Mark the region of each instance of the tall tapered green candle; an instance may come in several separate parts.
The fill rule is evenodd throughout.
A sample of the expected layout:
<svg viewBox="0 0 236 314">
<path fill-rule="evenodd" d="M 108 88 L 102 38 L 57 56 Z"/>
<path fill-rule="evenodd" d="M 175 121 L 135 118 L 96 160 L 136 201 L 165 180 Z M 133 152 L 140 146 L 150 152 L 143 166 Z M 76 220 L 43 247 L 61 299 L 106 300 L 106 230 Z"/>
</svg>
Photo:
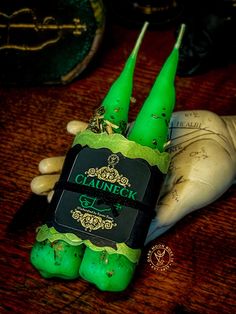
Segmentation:
<svg viewBox="0 0 236 314">
<path fill-rule="evenodd" d="M 124 133 L 126 129 L 128 118 L 130 99 L 132 95 L 133 81 L 134 70 L 137 56 L 143 37 L 148 26 L 148 22 L 145 22 L 138 38 L 132 52 L 127 60 L 123 69 L 119 77 L 115 80 L 107 94 L 103 100 L 99 111 L 102 115 L 102 120 L 103 129 L 98 131 L 108 131 L 118 133 Z"/>
<path fill-rule="evenodd" d="M 134 141 L 142 145 L 157 149 L 161 152 L 164 151 L 167 140 L 169 123 L 175 104 L 175 88 L 174 84 L 175 78 L 179 55 L 179 49 L 186 25 L 182 24 L 175 46 L 166 61 L 155 81 L 150 93 L 143 105 L 128 136 L 129 140 Z"/>
<path fill-rule="evenodd" d="M 149 22 L 145 22 L 143 27 L 133 50 L 125 64 L 124 68 L 120 75 L 113 84 L 104 99 L 97 115 L 90 123 L 89 129 L 96 133 L 99 133 L 101 129 L 109 134 L 115 133 L 119 133 L 123 134 L 126 130 L 127 125 L 130 100 L 132 94 L 134 70 L 138 51 Z M 122 291 L 127 287 L 132 278 L 137 263 L 131 261 L 124 255 L 113 252 L 112 254 L 107 252 L 105 248 L 102 250 L 96 250 L 86 247 L 80 269 L 80 275 L 86 280 L 96 285 L 99 289 L 109 291 Z M 139 250 L 133 250 L 126 246 L 126 251 L 128 255 L 136 255 L 135 251 L 139 255 Z M 100 126 L 96 125 L 97 121 L 100 121 Z"/>
<path fill-rule="evenodd" d="M 96 246 L 93 244 L 93 249 L 84 247 L 83 241 L 72 234 L 64 234 L 53 228 L 49 228 L 45 225 L 39 229 L 36 241 L 31 252 L 31 263 L 38 269 L 42 276 L 48 278 L 53 277 L 57 277 L 65 279 L 74 279 L 79 276 L 79 272 L 86 279 L 95 283 L 101 290 L 121 290 L 125 288 L 126 284 L 124 280 L 128 281 L 132 274 L 134 269 L 134 263 L 132 263 L 123 255 L 112 254 L 109 258 L 110 263 L 109 267 L 116 269 L 116 274 L 115 278 L 107 282 L 107 273 L 111 273 L 106 268 L 104 277 L 101 267 L 107 268 L 104 257 L 104 251 L 96 251 Z M 91 120 L 88 129 L 95 133 L 101 133 L 105 132 L 109 134 L 116 133 L 124 133 L 127 125 L 130 100 L 132 93 L 134 68 L 135 68 L 136 59 L 143 37 L 149 23 L 145 23 L 137 40 L 134 48 L 125 65 L 123 70 L 120 75 L 111 87 L 100 106 Z M 62 170 L 62 176 L 66 177 L 70 168 L 74 164 L 70 165 L 70 157 L 65 162 L 65 170 Z M 71 151 L 77 154 L 77 139 L 81 137 L 81 134 L 75 137 Z M 80 269 L 82 259 L 83 261 L 82 269 Z M 88 139 L 92 137 L 90 132 Z M 52 202 L 55 202 L 53 197 Z M 92 280 L 89 276 L 92 275 Z"/>
</svg>

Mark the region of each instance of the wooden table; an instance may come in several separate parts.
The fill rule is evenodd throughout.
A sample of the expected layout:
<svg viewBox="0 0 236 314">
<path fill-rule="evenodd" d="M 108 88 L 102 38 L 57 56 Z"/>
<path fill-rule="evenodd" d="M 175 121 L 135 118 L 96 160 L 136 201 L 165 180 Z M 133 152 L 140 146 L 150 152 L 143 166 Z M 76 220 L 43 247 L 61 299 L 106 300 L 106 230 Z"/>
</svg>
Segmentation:
<svg viewBox="0 0 236 314">
<path fill-rule="evenodd" d="M 30 250 L 34 241 L 36 227 L 41 223 L 46 211 L 46 198 L 32 195 L 30 188 L 30 182 L 38 173 L 37 165 L 42 158 L 65 154 L 72 141 L 72 136 L 66 133 L 66 123 L 73 119 L 88 120 L 103 98 L 113 81 L 118 75 L 134 44 L 138 31 L 110 22 L 101 49 L 89 69 L 77 80 L 66 86 L 22 87 L 0 88 L 1 120 L 0 165 L 1 194 L 0 229 L 1 238 L 0 313 L 7 313 L 168 313 L 235 313 L 235 284 L 235 255 L 236 189 L 233 185 L 223 196 L 212 204 L 186 217 L 165 234 L 155 240 L 145 249 L 135 277 L 130 287 L 122 293 L 101 292 L 87 282 L 79 280 L 69 282 L 56 279 L 46 280 L 40 277 L 29 261 Z M 236 65 L 232 64 L 210 70 L 208 73 L 189 78 L 176 78 L 177 101 L 176 110 L 207 109 L 222 115 L 235 114 L 236 78 Z M 166 57 L 169 53 L 174 42 L 174 33 L 171 28 L 161 30 L 149 30 L 146 35 L 139 54 L 135 73 L 133 94 L 137 102 L 131 106 L 130 120 L 134 119 Z M 167 270 L 163 271 L 153 269 L 147 260 L 149 251 L 158 243 L 169 247 L 173 254 L 173 262 Z"/>
</svg>

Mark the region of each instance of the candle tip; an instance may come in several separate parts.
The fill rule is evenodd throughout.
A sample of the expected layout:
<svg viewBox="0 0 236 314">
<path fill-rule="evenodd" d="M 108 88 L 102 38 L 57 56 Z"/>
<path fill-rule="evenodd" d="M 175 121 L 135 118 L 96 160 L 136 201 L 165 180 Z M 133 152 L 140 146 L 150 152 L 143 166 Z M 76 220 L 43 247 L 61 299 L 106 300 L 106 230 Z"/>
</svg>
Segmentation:
<svg viewBox="0 0 236 314">
<path fill-rule="evenodd" d="M 181 26 L 178 37 L 176 43 L 174 47 L 175 49 L 179 49 L 181 45 L 183 36 L 186 28 L 186 24 L 181 24 Z"/>
<path fill-rule="evenodd" d="M 147 28 L 149 24 L 150 23 L 146 21 L 143 25 L 143 26 L 137 40 L 134 48 L 131 54 L 131 57 L 136 57 L 136 55 L 138 51 L 142 41 Z"/>
</svg>

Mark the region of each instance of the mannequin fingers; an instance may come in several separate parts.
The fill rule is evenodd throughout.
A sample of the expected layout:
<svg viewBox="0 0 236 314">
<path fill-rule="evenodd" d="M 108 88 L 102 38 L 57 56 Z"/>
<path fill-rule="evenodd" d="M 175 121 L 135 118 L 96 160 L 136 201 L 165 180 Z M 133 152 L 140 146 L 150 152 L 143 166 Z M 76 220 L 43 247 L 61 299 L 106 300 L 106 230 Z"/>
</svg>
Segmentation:
<svg viewBox="0 0 236 314">
<path fill-rule="evenodd" d="M 43 175 L 35 177 L 31 182 L 31 188 L 32 192 L 38 195 L 46 195 L 52 190 L 53 190 L 55 184 L 59 179 L 59 175 L 55 174 L 53 175 Z"/>
<path fill-rule="evenodd" d="M 76 120 L 72 120 L 74 121 L 70 121 L 67 125 L 67 131 L 71 134 L 75 135 L 79 132 L 83 131 L 87 128 L 88 124 L 84 122 Z"/>
<path fill-rule="evenodd" d="M 40 161 L 39 166 L 39 170 L 41 174 L 47 174 L 61 172 L 62 168 L 65 158 L 64 156 L 60 156 L 56 157 L 46 158 Z"/>
</svg>

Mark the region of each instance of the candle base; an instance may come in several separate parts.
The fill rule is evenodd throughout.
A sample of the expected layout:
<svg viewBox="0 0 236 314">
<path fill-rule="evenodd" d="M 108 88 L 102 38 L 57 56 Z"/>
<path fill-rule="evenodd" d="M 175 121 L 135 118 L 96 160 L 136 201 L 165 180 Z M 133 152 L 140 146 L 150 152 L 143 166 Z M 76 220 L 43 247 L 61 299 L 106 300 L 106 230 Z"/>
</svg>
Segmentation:
<svg viewBox="0 0 236 314">
<path fill-rule="evenodd" d="M 86 248 L 79 272 L 81 277 L 87 281 L 96 285 L 100 290 L 104 291 L 108 291 L 119 292 L 125 290 L 131 281 L 137 264 L 130 261 L 124 256 L 120 254 L 110 254 L 105 251 L 96 252 L 90 249 L 91 248 Z"/>
<path fill-rule="evenodd" d="M 77 246 L 73 246 L 65 242 L 60 240 L 52 242 L 46 240 L 42 242 L 36 241 L 32 249 L 30 258 L 33 265 L 40 273 L 44 278 L 49 278 L 56 277 L 70 280 L 75 279 L 79 277 L 79 270 L 85 247 L 82 245 Z"/>
</svg>

